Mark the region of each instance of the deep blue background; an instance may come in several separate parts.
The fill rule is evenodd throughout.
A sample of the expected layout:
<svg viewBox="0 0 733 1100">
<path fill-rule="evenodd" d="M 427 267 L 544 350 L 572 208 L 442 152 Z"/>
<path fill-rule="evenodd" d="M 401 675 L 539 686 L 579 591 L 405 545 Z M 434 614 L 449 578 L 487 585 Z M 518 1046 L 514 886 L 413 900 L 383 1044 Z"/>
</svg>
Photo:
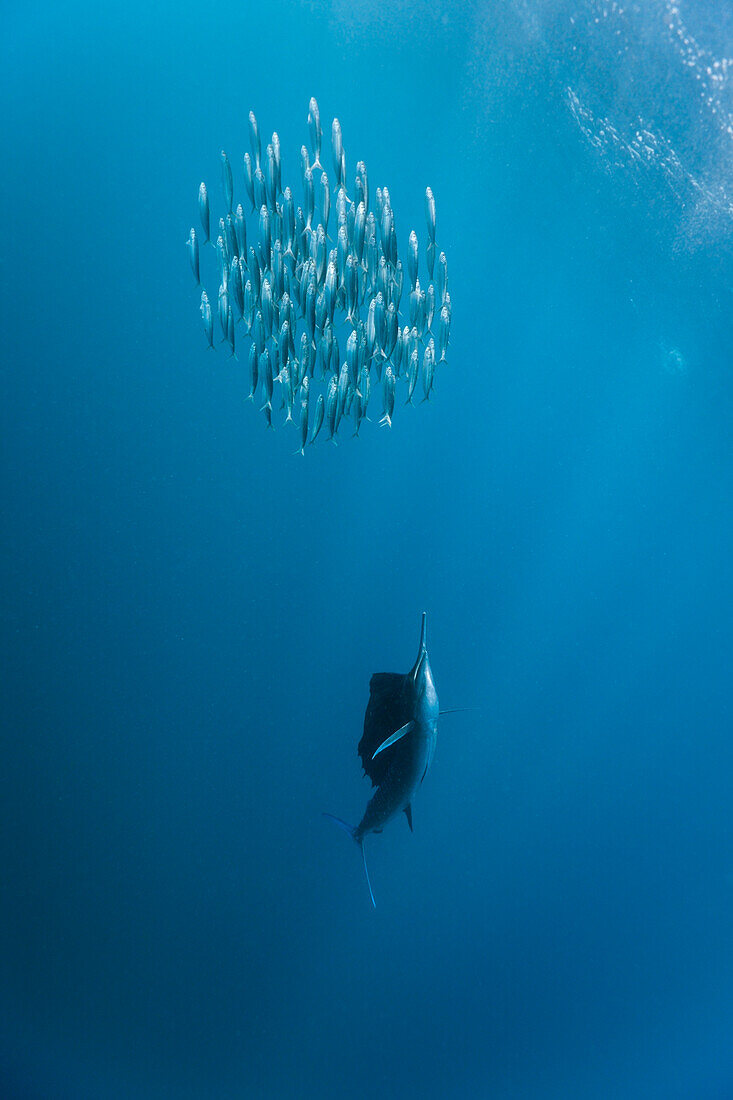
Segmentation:
<svg viewBox="0 0 733 1100">
<path fill-rule="evenodd" d="M 568 110 L 567 87 L 623 128 L 642 115 L 668 135 L 688 167 L 733 193 L 730 141 L 710 117 L 664 31 L 664 4 L 617 29 L 601 5 L 336 1 L 331 3 L 56 5 L 30 2 L 5 12 L 0 56 L 3 132 L 0 309 L 2 313 L 3 765 L 1 770 L 0 1083 L 10 1100 L 146 1097 L 728 1098 L 733 1095 L 732 600 L 732 220 L 723 210 L 696 212 L 654 172 L 634 176 L 593 150 Z M 373 185 L 388 184 L 403 248 L 412 224 L 422 233 L 425 184 L 437 194 L 439 243 L 449 255 L 453 314 L 450 366 L 438 372 L 434 402 L 399 410 L 394 427 L 292 458 L 293 436 L 268 432 L 244 400 L 247 368 L 206 352 L 184 246 L 201 177 L 219 202 L 219 148 L 241 163 L 249 107 L 282 138 L 286 179 L 295 180 L 310 95 L 342 122 L 349 169 L 363 156 Z M 414 807 L 415 836 L 399 821 L 368 847 L 378 909 L 371 910 L 356 850 L 318 816 L 323 809 L 357 821 L 369 793 L 355 754 L 372 670 L 406 670 L 415 656 L 421 610 L 429 610 L 431 658 L 442 705 L 481 708 L 443 720 L 435 763 Z M 701 0 L 682 9 L 699 42 L 719 56 L 732 53 L 730 10 Z"/>
</svg>

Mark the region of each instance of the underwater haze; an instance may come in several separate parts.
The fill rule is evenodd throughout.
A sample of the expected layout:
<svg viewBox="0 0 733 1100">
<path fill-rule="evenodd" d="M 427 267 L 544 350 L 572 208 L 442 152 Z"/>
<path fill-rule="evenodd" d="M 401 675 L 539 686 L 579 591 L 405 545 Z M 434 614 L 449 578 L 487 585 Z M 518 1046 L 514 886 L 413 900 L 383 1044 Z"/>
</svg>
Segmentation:
<svg viewBox="0 0 733 1100">
<path fill-rule="evenodd" d="M 728 0 L 487 0 L 56 4 L 41 1 L 7 8 L 0 45 L 4 230 L 0 242 L 2 517 L 2 700 L 0 976 L 0 1096 L 9 1100 L 305 1099 L 324 1100 L 729 1100 L 733 1092 L 733 17 Z M 350 181 L 363 158 L 373 187 L 388 185 L 402 254 L 412 227 L 425 239 L 424 189 L 436 195 L 438 245 L 448 256 L 453 314 L 448 362 L 437 366 L 431 400 L 410 409 L 399 394 L 392 428 L 378 426 L 380 393 L 358 439 L 320 440 L 296 456 L 297 432 L 269 431 L 250 401 L 246 360 L 208 351 L 185 247 L 202 178 L 221 213 L 219 150 L 230 152 L 239 192 L 249 110 L 282 141 L 283 173 L 300 192 L 298 158 L 312 95 L 320 104 L 327 158 L 332 117 L 341 119 Z M 413 804 L 413 834 L 401 814 L 366 843 L 376 908 L 372 908 L 357 847 L 321 813 L 358 823 L 371 792 L 357 755 L 372 672 L 407 672 L 415 660 L 422 611 L 428 611 L 430 659 L 441 708 L 470 708 L 440 719 L 435 758 Z"/>
</svg>

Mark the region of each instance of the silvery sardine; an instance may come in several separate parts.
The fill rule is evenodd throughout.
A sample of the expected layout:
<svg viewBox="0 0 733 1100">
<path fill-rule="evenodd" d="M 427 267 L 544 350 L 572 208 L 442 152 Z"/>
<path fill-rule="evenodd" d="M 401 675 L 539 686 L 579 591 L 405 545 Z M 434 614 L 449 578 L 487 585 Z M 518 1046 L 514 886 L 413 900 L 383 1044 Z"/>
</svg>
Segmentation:
<svg viewBox="0 0 733 1100">
<path fill-rule="evenodd" d="M 206 291 L 202 290 L 200 306 L 200 311 L 209 348 L 214 349 L 213 334 L 213 318 L 210 303 Z"/>
<path fill-rule="evenodd" d="M 241 203 L 237 205 L 233 218 L 234 225 L 237 242 L 237 253 L 240 258 L 247 256 L 247 238 L 245 214 Z"/>
<path fill-rule="evenodd" d="M 341 186 L 342 180 L 341 172 L 342 168 L 343 144 L 342 133 L 340 123 L 338 119 L 334 118 L 332 125 L 332 138 L 333 160 L 337 187 Z"/>
<path fill-rule="evenodd" d="M 435 245 L 436 219 L 436 210 L 434 197 L 431 188 L 427 186 L 425 196 L 425 204 L 426 218 L 429 241 Z"/>
<path fill-rule="evenodd" d="M 227 211 L 231 214 L 233 199 L 233 179 L 231 166 L 226 153 L 223 149 L 220 154 L 222 169 L 222 179 Z"/>
<path fill-rule="evenodd" d="M 309 442 L 313 444 L 321 429 L 324 421 L 325 409 L 324 395 L 320 394 L 317 401 L 311 436 Z"/>
<path fill-rule="evenodd" d="M 261 158 L 261 143 L 259 129 L 256 117 L 253 111 L 250 110 L 248 117 L 250 145 L 255 166 L 259 169 Z"/>
<path fill-rule="evenodd" d="M 210 210 L 207 190 L 205 182 L 201 182 L 199 189 L 198 200 L 198 206 L 201 223 L 204 231 L 204 244 L 210 243 Z"/>
<path fill-rule="evenodd" d="M 379 422 L 381 426 L 385 425 L 391 428 L 394 407 L 395 391 L 395 376 L 390 365 L 387 365 L 383 379 L 383 400 L 384 404 L 383 415 Z"/>
<path fill-rule="evenodd" d="M 200 285 L 199 244 L 195 229 L 193 226 L 190 230 L 189 237 L 187 241 L 187 247 L 190 263 L 196 282 L 196 286 Z"/>
<path fill-rule="evenodd" d="M 335 375 L 331 375 L 329 380 L 326 401 L 326 410 L 329 432 L 329 439 L 336 444 L 335 435 L 337 424 L 338 400 L 338 383 Z"/>
<path fill-rule="evenodd" d="M 419 369 L 419 357 L 416 349 L 411 352 L 408 369 L 408 395 L 405 404 L 412 404 L 412 399 L 416 385 Z"/>
<path fill-rule="evenodd" d="M 408 264 L 408 273 L 410 281 L 411 290 L 415 290 L 416 281 L 418 277 L 418 240 L 416 232 L 412 230 L 409 237 L 407 264 Z"/>
<path fill-rule="evenodd" d="M 252 211 L 255 207 L 254 182 L 254 176 L 252 162 L 249 153 L 245 153 L 243 158 L 244 170 L 244 175 L 245 189 L 250 202 Z"/>
<path fill-rule="evenodd" d="M 322 141 L 322 131 L 319 108 L 316 99 L 312 97 L 309 104 L 308 120 L 307 120 L 312 150 L 315 158 L 312 167 L 316 170 L 322 168 L 320 161 L 320 156 Z"/>
<path fill-rule="evenodd" d="M 254 400 L 257 391 L 259 371 L 258 366 L 258 354 L 255 344 L 252 342 L 249 349 L 248 358 L 251 382 L 248 400 Z"/>
<path fill-rule="evenodd" d="M 422 378 L 424 394 L 424 401 L 428 400 L 433 387 L 435 364 L 435 357 L 434 342 L 432 337 L 425 348 L 423 359 L 423 367 Z"/>
<path fill-rule="evenodd" d="M 438 346 L 440 354 L 439 362 L 446 362 L 446 353 L 449 341 L 450 327 L 450 314 L 447 307 L 443 305 L 440 315 L 440 319 L 438 341 Z"/>
</svg>

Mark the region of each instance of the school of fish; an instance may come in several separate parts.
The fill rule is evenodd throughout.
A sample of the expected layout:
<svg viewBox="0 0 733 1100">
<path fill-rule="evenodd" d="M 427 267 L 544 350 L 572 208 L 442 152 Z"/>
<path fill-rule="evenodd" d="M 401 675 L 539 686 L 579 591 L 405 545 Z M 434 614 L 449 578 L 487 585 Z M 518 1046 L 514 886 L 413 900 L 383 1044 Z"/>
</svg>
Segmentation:
<svg viewBox="0 0 733 1100">
<path fill-rule="evenodd" d="M 300 454 L 321 435 L 335 443 L 346 422 L 356 437 L 368 413 L 374 390 L 382 388 L 380 425 L 391 427 L 400 384 L 406 391 L 405 404 L 412 404 L 420 381 L 424 401 L 430 399 L 437 365 L 446 363 L 451 321 L 451 305 L 445 252 L 436 253 L 436 202 L 429 186 L 425 194 L 427 236 L 422 267 L 417 232 L 409 232 L 406 273 L 398 254 L 395 220 L 387 187 L 377 188 L 371 204 L 366 165 L 358 161 L 350 197 L 341 125 L 336 118 L 331 125 L 333 181 L 321 164 L 322 128 L 318 103 L 311 97 L 307 119 L 310 147 L 301 147 L 302 205 L 297 205 L 290 187 L 282 185 L 280 140 L 275 132 L 263 155 L 258 121 L 251 110 L 248 116 L 250 151 L 243 156 L 243 178 L 247 209 L 235 200 L 233 167 L 225 151 L 220 153 L 225 213 L 213 224 L 207 185 L 201 182 L 198 199 L 201 232 L 192 227 L 186 245 L 197 286 L 201 285 L 201 248 L 209 243 L 215 250 L 219 287 L 216 297 L 201 289 L 200 312 L 209 349 L 223 342 L 233 357 L 247 359 L 250 386 L 248 398 L 260 405 L 267 427 L 292 423 L 298 434 Z M 420 270 L 427 276 L 425 289 L 420 285 Z"/>
</svg>

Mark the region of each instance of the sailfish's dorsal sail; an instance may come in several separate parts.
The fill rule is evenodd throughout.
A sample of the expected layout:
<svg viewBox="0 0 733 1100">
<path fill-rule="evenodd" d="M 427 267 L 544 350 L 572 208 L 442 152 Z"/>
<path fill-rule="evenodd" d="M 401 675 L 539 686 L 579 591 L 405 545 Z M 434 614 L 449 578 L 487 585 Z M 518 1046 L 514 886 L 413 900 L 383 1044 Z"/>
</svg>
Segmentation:
<svg viewBox="0 0 733 1100">
<path fill-rule="evenodd" d="M 386 673 L 375 673 L 370 680 L 370 697 L 365 716 L 363 735 L 358 746 L 358 751 L 365 773 L 376 787 L 383 783 L 390 764 L 390 751 L 385 751 L 373 757 L 375 753 L 386 740 L 410 720 L 409 699 L 404 691 L 405 678 L 404 674 Z"/>
</svg>

